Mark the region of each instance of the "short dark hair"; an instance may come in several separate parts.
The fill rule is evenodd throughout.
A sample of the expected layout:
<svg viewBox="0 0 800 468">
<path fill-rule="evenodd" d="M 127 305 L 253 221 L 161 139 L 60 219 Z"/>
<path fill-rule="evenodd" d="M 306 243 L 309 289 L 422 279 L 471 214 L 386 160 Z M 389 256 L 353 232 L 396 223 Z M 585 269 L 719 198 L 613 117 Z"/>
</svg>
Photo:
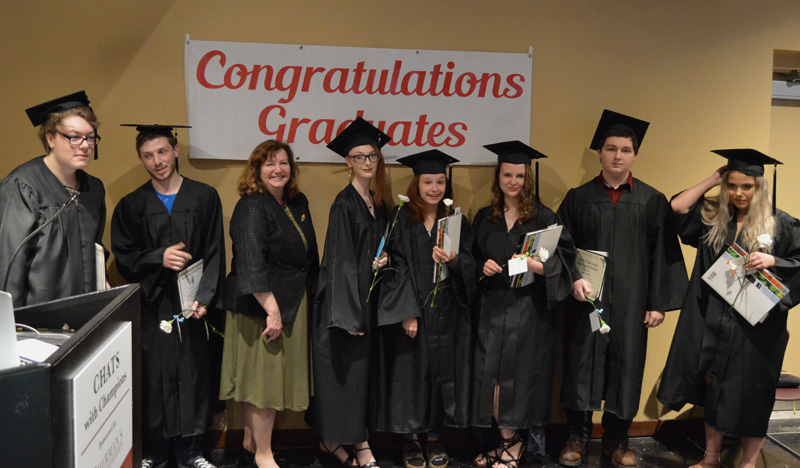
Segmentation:
<svg viewBox="0 0 800 468">
<path fill-rule="evenodd" d="M 638 154 L 639 148 L 639 142 L 635 132 L 629 126 L 622 124 L 615 124 L 608 127 L 604 133 L 599 150 L 601 150 L 605 144 L 606 140 L 611 137 L 617 137 L 628 138 L 631 140 L 633 148 L 635 154 Z"/>
<path fill-rule="evenodd" d="M 174 148 L 178 143 L 177 138 L 173 134 L 169 132 L 165 133 L 156 133 L 140 132 L 136 138 L 136 149 L 137 153 L 141 156 L 140 149 L 146 142 L 153 140 L 160 137 L 165 137 L 168 141 L 171 147 Z"/>
</svg>

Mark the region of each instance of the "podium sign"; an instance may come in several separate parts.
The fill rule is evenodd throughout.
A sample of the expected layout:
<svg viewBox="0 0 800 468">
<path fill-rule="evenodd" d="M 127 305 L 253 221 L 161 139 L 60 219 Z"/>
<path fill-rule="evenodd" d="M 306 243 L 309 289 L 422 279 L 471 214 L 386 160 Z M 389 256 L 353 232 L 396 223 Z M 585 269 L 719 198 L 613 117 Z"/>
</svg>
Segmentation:
<svg viewBox="0 0 800 468">
<path fill-rule="evenodd" d="M 121 468 L 126 461 L 130 464 L 133 444 L 132 389 L 132 325 L 128 322 L 123 324 L 120 328 L 84 366 L 78 370 L 72 378 L 74 448 L 74 467 L 79 468 Z"/>
</svg>

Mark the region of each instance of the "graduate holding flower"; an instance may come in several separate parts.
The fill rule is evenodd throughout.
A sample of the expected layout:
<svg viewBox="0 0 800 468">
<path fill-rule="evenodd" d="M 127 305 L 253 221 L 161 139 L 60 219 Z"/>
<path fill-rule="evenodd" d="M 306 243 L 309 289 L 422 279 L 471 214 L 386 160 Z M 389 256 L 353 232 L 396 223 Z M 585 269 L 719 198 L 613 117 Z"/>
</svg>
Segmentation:
<svg viewBox="0 0 800 468">
<path fill-rule="evenodd" d="M 671 200 L 671 208 L 679 217 L 679 233 L 683 242 L 697 248 L 696 260 L 658 393 L 658 399 L 671 409 L 679 410 L 687 403 L 704 406 L 706 449 L 704 459 L 692 468 L 718 468 L 723 435 L 741 438 L 743 453 L 741 467 L 753 467 L 764 441 L 775 398 L 775 390 L 788 340 L 787 313 L 800 299 L 800 221 L 770 205 L 767 181 L 764 177 L 764 164 L 781 164 L 777 160 L 751 149 L 713 151 L 729 160 L 727 164 L 696 185 L 682 192 Z M 749 252 L 744 270 L 771 269 L 791 290 L 774 307 L 763 322 L 752 325 L 700 278 L 733 241 Z M 706 192 L 720 185 L 719 195 L 705 197 Z"/>
<path fill-rule="evenodd" d="M 474 359 L 471 418 L 475 426 L 489 428 L 494 418 L 500 430 L 500 442 L 497 448 L 477 457 L 474 464 L 479 467 L 493 466 L 518 467 L 524 448 L 523 430 L 533 427 L 543 428 L 549 421 L 554 359 L 555 307 L 571 293 L 573 287 L 568 265 L 574 264 L 575 250 L 569 232 L 563 229 L 555 252 L 524 258 L 528 269 L 536 274 L 534 282 L 524 287 L 511 289 L 508 268 L 504 265 L 513 257 L 518 257 L 525 234 L 562 223 L 554 212 L 540 203 L 536 195 L 531 159 L 546 157 L 518 140 L 485 146 L 499 156 L 492 188 L 493 202 L 476 213 L 473 224 L 474 240 L 472 251 L 481 274 L 486 276 L 480 281 L 479 298 L 480 311 Z"/>
<path fill-rule="evenodd" d="M 344 158 L 351 171 L 350 184 L 337 195 L 331 207 L 312 325 L 313 375 L 315 390 L 311 413 L 311 423 L 320 440 L 322 452 L 349 466 L 354 462 L 347 448 L 354 444 L 358 464 L 365 468 L 377 466 L 367 441 L 368 436 L 369 396 L 372 343 L 375 339 L 375 314 L 379 299 L 378 288 L 371 288 L 375 270 L 385 267 L 388 259 L 385 255 L 378 256 L 378 248 L 387 224 L 387 213 L 382 198 L 384 178 L 384 160 L 380 149 L 391 140 L 388 136 L 359 116 L 327 146 Z M 375 190 L 369 190 L 374 180 Z"/>
<path fill-rule="evenodd" d="M 638 466 L 636 455 L 628 448 L 629 430 L 639 408 L 649 329 L 661 325 L 666 312 L 680 307 L 687 281 L 685 266 L 666 198 L 662 193 L 634 176 L 631 171 L 649 123 L 623 114 L 604 110 L 589 147 L 597 151 L 601 169 L 600 174 L 581 186 L 569 190 L 557 212 L 579 249 L 605 252 L 608 256 L 601 298 L 588 302 L 593 288 L 575 267 L 573 271 L 573 297 L 566 303 L 564 327 L 564 378 L 560 400 L 565 410 L 569 434 L 568 439 L 559 456 L 559 464 L 576 467 L 586 461 L 586 447 L 591 436 L 593 411 L 603 410 L 602 459 L 617 468 Z M 595 332 L 591 326 L 594 310 L 603 309 L 600 319 L 608 326 Z"/>
<path fill-rule="evenodd" d="M 459 161 L 438 150 L 430 150 L 403 158 L 398 161 L 413 169 L 414 177 L 406 190 L 408 201 L 395 209 L 389 219 L 397 220 L 388 242 L 393 270 L 387 272 L 382 286 L 378 317 L 380 348 L 380 359 L 376 390 L 378 405 L 372 418 L 374 430 L 405 434 L 407 439 L 403 452 L 405 468 L 443 468 L 449 464 L 449 456 L 438 441 L 445 419 L 449 427 L 467 427 L 468 419 L 472 345 L 469 306 L 476 292 L 477 270 L 470 252 L 471 236 L 469 223 L 462 214 L 458 253 L 437 247 L 436 222 L 451 210 L 452 200 L 445 198 L 450 189 L 445 166 Z M 445 265 L 449 274 L 437 284 L 434 277 L 435 263 Z M 438 293 L 433 301 L 435 286 Z"/>
</svg>

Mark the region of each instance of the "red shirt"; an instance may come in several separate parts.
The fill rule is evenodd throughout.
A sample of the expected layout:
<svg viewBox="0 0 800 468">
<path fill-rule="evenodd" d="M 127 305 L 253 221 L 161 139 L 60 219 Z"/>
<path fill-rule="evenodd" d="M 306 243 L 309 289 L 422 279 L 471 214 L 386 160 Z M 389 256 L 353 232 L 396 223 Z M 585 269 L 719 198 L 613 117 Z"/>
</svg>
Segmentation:
<svg viewBox="0 0 800 468">
<path fill-rule="evenodd" d="M 603 177 L 602 172 L 598 175 L 599 180 L 605 189 L 607 193 L 611 199 L 614 206 L 615 206 L 621 195 L 623 191 L 627 190 L 627 191 L 631 192 L 633 187 L 633 179 L 632 172 L 629 171 L 629 174 L 627 180 L 616 188 L 613 187 L 607 183 Z"/>
</svg>

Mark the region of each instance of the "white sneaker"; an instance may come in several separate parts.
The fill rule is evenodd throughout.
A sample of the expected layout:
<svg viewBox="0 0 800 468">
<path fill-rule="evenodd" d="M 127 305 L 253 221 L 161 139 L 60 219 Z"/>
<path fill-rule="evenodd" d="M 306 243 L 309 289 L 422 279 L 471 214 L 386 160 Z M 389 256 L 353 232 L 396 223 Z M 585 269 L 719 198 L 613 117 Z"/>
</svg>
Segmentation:
<svg viewBox="0 0 800 468">
<path fill-rule="evenodd" d="M 178 464 L 179 468 L 218 468 L 207 460 L 201 456 L 200 456 L 192 460 L 188 465 Z"/>
<path fill-rule="evenodd" d="M 165 460 L 157 462 L 151 459 L 147 458 L 143 458 L 142 461 L 142 468 L 166 468 L 167 464 L 168 464 L 168 460 Z"/>
</svg>

